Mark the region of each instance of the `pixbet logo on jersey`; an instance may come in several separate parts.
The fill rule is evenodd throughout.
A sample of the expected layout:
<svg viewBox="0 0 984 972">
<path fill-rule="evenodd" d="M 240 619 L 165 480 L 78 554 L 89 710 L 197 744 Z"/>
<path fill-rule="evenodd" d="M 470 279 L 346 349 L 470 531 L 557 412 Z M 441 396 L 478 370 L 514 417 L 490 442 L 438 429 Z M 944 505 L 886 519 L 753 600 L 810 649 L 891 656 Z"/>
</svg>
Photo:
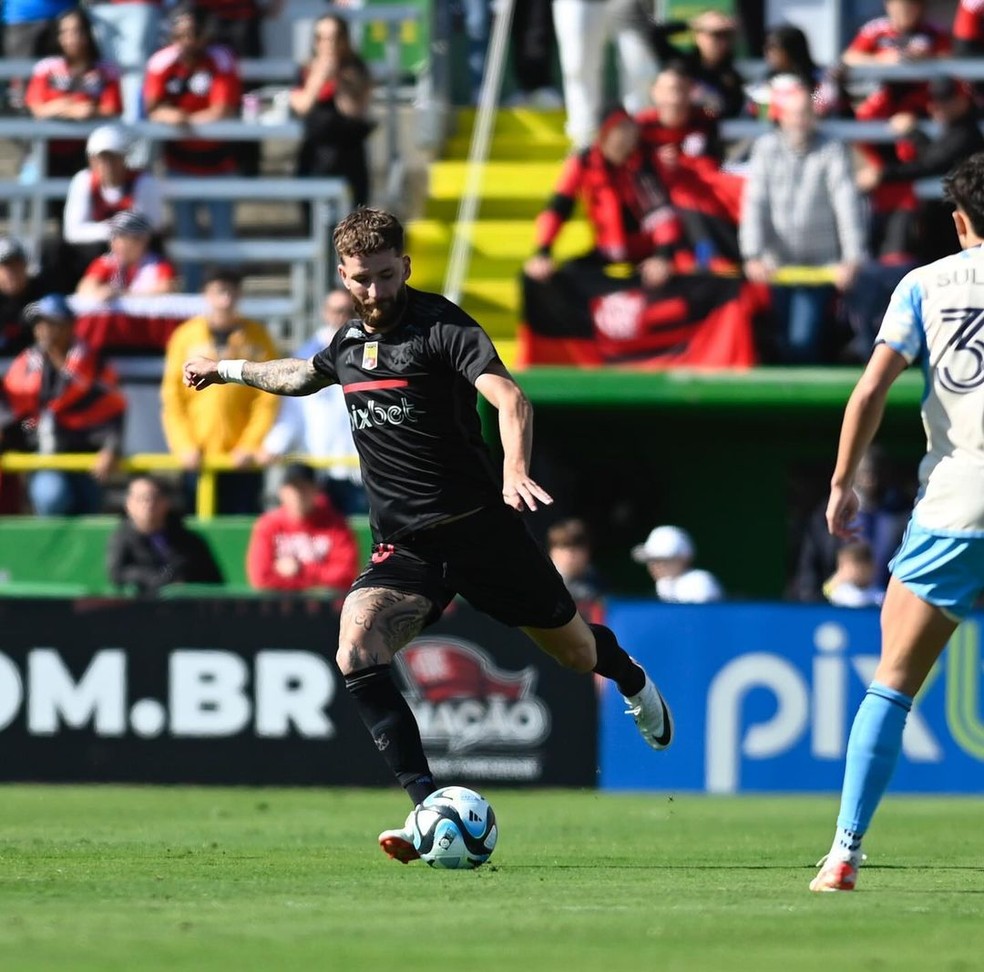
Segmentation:
<svg viewBox="0 0 984 972">
<path fill-rule="evenodd" d="M 368 400 L 364 408 L 353 404 L 349 410 L 351 427 L 353 431 L 371 428 L 389 424 L 397 427 L 407 422 L 416 423 L 415 408 L 406 398 L 401 396 L 399 404 L 387 405 L 381 404 L 372 399 Z"/>
<path fill-rule="evenodd" d="M 506 671 L 497 667 L 484 649 L 468 641 L 444 637 L 416 639 L 397 656 L 412 708 L 436 773 L 477 771 L 504 779 L 536 779 L 542 769 L 535 751 L 546 739 L 550 729 L 550 713 L 546 704 L 534 692 L 537 674 L 532 665 L 519 671 Z"/>
</svg>

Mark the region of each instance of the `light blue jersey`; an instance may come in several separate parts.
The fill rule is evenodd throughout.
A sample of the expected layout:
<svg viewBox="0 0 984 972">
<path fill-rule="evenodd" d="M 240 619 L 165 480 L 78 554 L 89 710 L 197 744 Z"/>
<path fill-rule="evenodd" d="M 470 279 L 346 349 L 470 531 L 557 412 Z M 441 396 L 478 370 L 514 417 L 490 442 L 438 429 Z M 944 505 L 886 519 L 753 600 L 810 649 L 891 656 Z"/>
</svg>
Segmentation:
<svg viewBox="0 0 984 972">
<path fill-rule="evenodd" d="M 984 538 L 984 251 L 979 245 L 909 272 L 896 288 L 876 340 L 899 352 L 909 363 L 921 360 L 926 383 L 921 412 L 927 439 L 927 453 L 920 466 L 920 490 L 913 513 L 914 521 L 927 532 L 943 537 Z"/>
</svg>

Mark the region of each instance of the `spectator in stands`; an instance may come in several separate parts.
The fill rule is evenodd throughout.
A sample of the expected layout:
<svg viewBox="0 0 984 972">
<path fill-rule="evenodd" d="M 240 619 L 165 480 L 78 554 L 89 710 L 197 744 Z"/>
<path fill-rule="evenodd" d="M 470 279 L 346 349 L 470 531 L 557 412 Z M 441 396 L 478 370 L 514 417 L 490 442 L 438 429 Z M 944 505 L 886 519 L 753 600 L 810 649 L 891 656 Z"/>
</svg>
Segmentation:
<svg viewBox="0 0 984 972">
<path fill-rule="evenodd" d="M 260 516 L 253 528 L 247 553 L 247 574 L 252 587 L 263 590 L 297 591 L 322 587 L 343 592 L 352 584 L 359 570 L 359 551 L 355 536 L 343 517 L 335 510 L 319 489 L 312 468 L 302 465 L 291 465 L 278 491 L 280 506 Z"/>
<path fill-rule="evenodd" d="M 845 145 L 817 131 L 809 91 L 801 86 L 786 94 L 778 106 L 779 129 L 762 135 L 753 146 L 743 200 L 739 237 L 746 276 L 754 282 L 769 283 L 783 267 L 833 267 L 834 284 L 774 286 L 772 291 L 778 326 L 777 344 L 781 360 L 792 363 L 819 362 L 824 341 L 824 325 L 835 288 L 843 293 L 850 288 L 865 255 L 863 222 L 859 199 L 854 187 L 850 155 Z"/>
<path fill-rule="evenodd" d="M 33 329 L 34 343 L 15 358 L 3 381 L 9 414 L 0 425 L 16 425 L 14 441 L 27 450 L 44 454 L 89 452 L 96 453 L 91 473 L 44 470 L 31 474 L 28 490 L 35 513 L 40 516 L 96 513 L 102 507 L 101 483 L 107 479 L 119 454 L 126 401 L 118 387 L 115 373 L 73 335 L 74 317 L 62 295 L 48 295 L 25 309 L 24 322 Z"/>
<path fill-rule="evenodd" d="M 263 324 L 239 316 L 238 303 L 241 293 L 241 276 L 230 268 L 210 271 L 204 287 L 207 312 L 181 323 L 168 341 L 162 387 L 162 424 L 169 448 L 189 474 L 186 480 L 186 501 L 190 508 L 203 458 L 229 457 L 237 470 L 248 470 L 254 466 L 263 441 L 275 421 L 279 402 L 276 397 L 247 386 L 229 385 L 214 396 L 198 396 L 183 381 L 183 362 L 195 356 L 266 361 L 277 357 L 277 349 Z M 261 478 L 255 471 L 218 474 L 218 510 L 223 513 L 254 513 L 258 510 Z"/>
<path fill-rule="evenodd" d="M 350 418 L 340 385 L 331 385 L 311 395 L 283 398 L 276 422 L 264 440 L 259 459 L 261 465 L 270 466 L 267 478 L 267 494 L 275 494 L 281 468 L 271 464 L 292 451 L 320 457 L 331 456 L 348 460 L 348 464 L 333 466 L 319 473 L 319 483 L 332 501 L 332 505 L 345 516 L 368 513 L 368 502 L 363 485 L 351 428 Z M 355 314 L 350 294 L 342 287 L 328 293 L 323 304 L 323 325 L 314 336 L 298 348 L 296 356 L 303 359 L 310 358 L 329 344 L 334 336 Z"/>
<path fill-rule="evenodd" d="M 909 143 L 906 161 L 889 161 L 880 166 L 869 164 L 859 169 L 856 175 L 857 187 L 866 193 L 881 185 L 944 176 L 957 163 L 984 147 L 984 138 L 979 127 L 979 118 L 969 85 L 965 82 L 951 77 L 939 76 L 929 81 L 927 86 L 929 118 L 940 127 L 939 134 L 932 140 L 918 128 L 919 118 L 915 113 L 906 112 L 893 115 L 889 123 L 899 139 Z M 957 250 L 957 238 L 952 234 L 952 245 L 942 256 Z"/>
<path fill-rule="evenodd" d="M 837 565 L 835 573 L 824 583 L 823 592 L 827 600 L 833 605 L 855 608 L 881 605 L 885 595 L 885 588 L 875 583 L 876 567 L 872 549 L 868 543 L 862 541 L 844 544 L 837 552 Z"/>
<path fill-rule="evenodd" d="M 166 585 L 177 583 L 223 584 L 222 573 L 206 541 L 184 525 L 179 514 L 172 510 L 169 498 L 163 484 L 152 475 L 141 474 L 130 480 L 126 495 L 124 515 L 120 524 L 108 541 L 106 561 L 108 578 L 118 588 L 131 588 L 139 595 L 155 595 Z"/>
<path fill-rule="evenodd" d="M 648 90 L 656 74 L 656 65 L 646 39 L 636 0 L 553 0 L 553 17 L 562 74 L 564 101 L 567 114 L 566 131 L 576 151 L 588 150 L 597 137 L 600 113 L 604 102 L 603 83 L 604 57 L 608 42 L 614 38 L 618 53 L 621 95 L 624 106 L 630 113 L 640 111 L 646 104 Z"/>
<path fill-rule="evenodd" d="M 265 18 L 276 19 L 285 6 L 285 0 L 270 0 L 264 4 L 257 0 L 196 0 L 197 5 L 205 9 L 209 15 L 211 43 L 229 48 L 237 59 L 261 59 L 264 55 L 262 23 Z M 240 174 L 247 176 L 259 175 L 261 148 L 259 141 L 233 142 Z M 259 85 L 246 85 L 244 90 L 252 90 Z"/>
<path fill-rule="evenodd" d="M 237 63 L 228 48 L 210 44 L 207 12 L 198 7 L 181 5 L 172 14 L 172 44 L 157 52 L 148 63 L 144 87 L 145 108 L 150 119 L 179 127 L 186 133 L 189 127 L 238 116 L 240 110 L 241 87 Z M 215 177 L 232 175 L 237 169 L 235 149 L 230 143 L 186 138 L 164 144 L 164 161 L 170 177 Z M 193 240 L 202 237 L 197 220 L 199 204 L 208 211 L 210 238 L 217 240 L 233 239 L 233 210 L 231 201 L 206 198 L 200 204 L 193 200 L 176 200 L 173 205 L 175 234 L 181 240 Z M 201 285 L 201 269 L 197 262 L 182 267 L 185 289 L 195 291 Z"/>
<path fill-rule="evenodd" d="M 548 529 L 546 541 L 547 551 L 555 567 L 560 574 L 571 596 L 578 602 L 594 602 L 602 596 L 603 590 L 600 578 L 592 563 L 591 543 L 584 522 L 576 517 L 557 522 Z"/>
<path fill-rule="evenodd" d="M 984 4 L 979 0 L 959 0 L 956 11 L 952 29 L 954 55 L 960 57 L 969 57 L 984 54 Z"/>
<path fill-rule="evenodd" d="M 303 176 L 338 176 L 347 180 L 355 206 L 367 204 L 369 196 L 369 169 L 366 151 L 366 140 L 376 124 L 368 115 L 373 86 L 369 70 L 352 46 L 347 21 L 338 15 L 325 15 L 314 24 L 314 48 L 311 59 L 301 74 L 300 85 L 290 92 L 291 108 L 304 122 L 304 136 L 298 153 L 297 174 Z"/>
<path fill-rule="evenodd" d="M 851 115 L 849 100 L 843 86 L 842 67 L 826 71 L 814 62 L 806 35 L 801 29 L 789 24 L 782 24 L 772 28 L 766 33 L 763 52 L 768 71 L 765 80 L 749 88 L 754 113 L 764 119 L 775 120 L 773 92 L 778 90 L 781 94 L 793 85 L 803 86 L 812 92 L 814 111 L 818 117 L 833 116 L 842 117 Z"/>
<path fill-rule="evenodd" d="M 680 62 L 694 81 L 693 102 L 715 118 L 732 118 L 742 113 L 745 106 L 744 80 L 734 65 L 737 21 L 728 14 L 715 10 L 705 10 L 688 24 L 693 33 L 695 48 L 691 51 L 680 50 L 669 41 L 669 36 L 687 29 L 688 25 L 682 22 L 657 23 L 651 26 L 651 37 L 654 49 L 661 63 Z"/>
<path fill-rule="evenodd" d="M 102 59 L 86 14 L 80 9 L 73 9 L 61 14 L 56 20 L 58 55 L 43 58 L 34 68 L 25 98 L 27 106 L 34 118 L 84 121 L 101 117 L 117 117 L 123 112 L 119 73 L 117 67 Z M 48 145 L 48 175 L 60 177 L 71 176 L 86 164 L 85 141 L 69 140 L 51 140 Z"/>
<path fill-rule="evenodd" d="M 86 270 L 78 285 L 77 294 L 105 302 L 127 295 L 144 296 L 167 293 L 175 290 L 176 274 L 170 262 L 149 250 L 152 233 L 151 224 L 141 215 L 130 210 L 123 210 L 109 219 L 109 252 L 95 259 Z"/>
<path fill-rule="evenodd" d="M 912 501 L 894 482 L 884 453 L 874 446 L 863 456 L 854 487 L 860 499 L 860 509 L 854 525 L 858 541 L 864 541 L 872 550 L 875 566 L 874 583 L 884 589 L 889 577 L 888 565 L 902 539 Z M 799 550 L 796 572 L 792 584 L 792 595 L 797 600 L 807 602 L 823 601 L 823 584 L 837 569 L 837 554 L 842 542 L 830 534 L 826 522 L 826 496 L 809 516 Z"/>
<path fill-rule="evenodd" d="M 722 156 L 717 120 L 692 102 L 693 82 L 680 62 L 674 62 L 660 70 L 650 91 L 652 106 L 637 114 L 643 142 L 656 151 L 663 167 L 674 167 L 682 158 L 686 160 L 702 160 L 717 169 Z"/>
<path fill-rule="evenodd" d="M 73 289 L 89 264 L 103 254 L 110 239 L 112 217 L 123 211 L 132 211 L 146 219 L 154 233 L 159 233 L 165 225 L 165 213 L 160 182 L 150 171 L 130 170 L 125 162 L 130 140 L 127 131 L 119 125 L 107 125 L 93 130 L 86 144 L 88 166 L 74 175 L 68 189 L 63 217 L 63 236 L 66 246 L 61 247 L 61 270 Z"/>
<path fill-rule="evenodd" d="M 571 217 L 578 196 L 582 197 L 595 237 L 594 257 L 607 262 L 630 262 L 636 264 L 646 287 L 655 288 L 664 284 L 673 273 L 672 257 L 681 240 L 681 226 L 670 204 L 651 153 L 640 146 L 640 128 L 637 122 L 620 107 L 605 114 L 595 146 L 569 158 L 565 164 L 548 207 L 536 220 L 536 254 L 525 263 L 525 273 L 534 280 L 547 280 L 555 271 L 551 248 L 563 225 Z"/>
<path fill-rule="evenodd" d="M 945 56 L 950 53 L 950 40 L 947 34 L 925 20 L 925 0 L 885 0 L 885 17 L 877 18 L 864 25 L 843 55 L 845 65 L 892 64 Z M 914 265 L 918 202 L 910 180 L 877 185 L 870 196 L 872 214 L 871 251 L 886 264 L 907 268 Z M 879 86 L 858 105 L 855 114 L 859 121 L 887 120 L 901 112 L 926 117 L 928 90 L 925 82 L 893 82 Z M 895 144 L 863 145 L 858 148 L 870 164 L 879 167 L 899 160 Z"/>
<path fill-rule="evenodd" d="M 1 237 L 0 242 L 0 356 L 14 356 L 32 343 L 30 331 L 24 327 L 23 312 L 26 306 L 42 297 L 46 291 L 40 276 L 29 273 L 26 252 L 19 242 L 11 237 Z"/>
<path fill-rule="evenodd" d="M 664 525 L 653 528 L 644 543 L 633 548 L 631 553 L 633 560 L 646 566 L 655 584 L 655 592 L 660 600 L 669 603 L 702 603 L 718 601 L 724 599 L 724 593 L 717 579 L 707 571 L 693 568 L 695 550 L 691 536 L 679 527 Z"/>
<path fill-rule="evenodd" d="M 941 129 L 932 140 L 918 128 L 919 120 L 915 114 L 907 112 L 894 115 L 889 122 L 899 139 L 897 154 L 876 164 L 869 162 L 857 170 L 855 183 L 862 192 L 872 192 L 881 187 L 908 185 L 914 181 L 942 176 L 951 170 L 955 164 L 984 148 L 984 140 L 979 127 L 979 118 L 968 83 L 941 75 L 927 83 L 929 116 Z M 910 266 L 910 262 L 870 261 L 863 268 L 845 309 L 856 338 L 850 352 L 859 360 L 866 361 L 893 291 Z M 952 221 L 952 206 L 937 200 L 922 201 L 919 208 L 918 257 L 921 262 L 928 262 L 957 251 L 959 247 Z"/>
<path fill-rule="evenodd" d="M 545 109 L 563 108 L 563 97 L 556 88 L 553 78 L 553 68 L 557 48 L 552 13 L 552 0 L 526 0 L 522 4 L 515 4 L 511 32 L 512 66 L 517 89 L 508 101 L 509 106 Z"/>
</svg>

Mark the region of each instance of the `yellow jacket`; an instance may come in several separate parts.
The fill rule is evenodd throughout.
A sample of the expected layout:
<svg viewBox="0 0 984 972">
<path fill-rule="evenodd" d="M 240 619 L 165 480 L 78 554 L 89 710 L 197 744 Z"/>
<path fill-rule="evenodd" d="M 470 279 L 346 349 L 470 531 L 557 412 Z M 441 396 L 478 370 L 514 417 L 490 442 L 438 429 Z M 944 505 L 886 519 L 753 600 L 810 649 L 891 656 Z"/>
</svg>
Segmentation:
<svg viewBox="0 0 984 972">
<path fill-rule="evenodd" d="M 235 450 L 256 452 L 276 418 L 279 407 L 278 397 L 257 389 L 237 384 L 215 386 L 199 391 L 186 387 L 183 380 L 183 364 L 190 358 L 201 356 L 218 359 L 220 355 L 210 333 L 205 316 L 197 316 L 181 324 L 168 340 L 161 392 L 163 429 L 171 452 L 177 454 L 199 448 L 204 455 L 223 455 Z M 222 358 L 267 361 L 277 357 L 277 350 L 265 327 L 256 321 L 242 319 L 221 354 Z"/>
</svg>

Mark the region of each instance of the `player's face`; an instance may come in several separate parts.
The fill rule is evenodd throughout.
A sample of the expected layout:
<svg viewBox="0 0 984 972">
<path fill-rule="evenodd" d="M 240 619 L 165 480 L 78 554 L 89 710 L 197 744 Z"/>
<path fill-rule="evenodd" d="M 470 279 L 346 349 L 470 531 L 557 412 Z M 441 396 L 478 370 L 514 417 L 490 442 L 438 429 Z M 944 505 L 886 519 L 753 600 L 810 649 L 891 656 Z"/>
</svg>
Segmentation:
<svg viewBox="0 0 984 972">
<path fill-rule="evenodd" d="M 399 322 L 407 301 L 406 282 L 410 274 L 410 260 L 408 256 L 399 254 L 394 250 L 387 250 L 380 253 L 342 256 L 339 268 L 339 274 L 352 299 L 355 311 L 369 330 L 383 332 L 389 330 Z"/>
</svg>

